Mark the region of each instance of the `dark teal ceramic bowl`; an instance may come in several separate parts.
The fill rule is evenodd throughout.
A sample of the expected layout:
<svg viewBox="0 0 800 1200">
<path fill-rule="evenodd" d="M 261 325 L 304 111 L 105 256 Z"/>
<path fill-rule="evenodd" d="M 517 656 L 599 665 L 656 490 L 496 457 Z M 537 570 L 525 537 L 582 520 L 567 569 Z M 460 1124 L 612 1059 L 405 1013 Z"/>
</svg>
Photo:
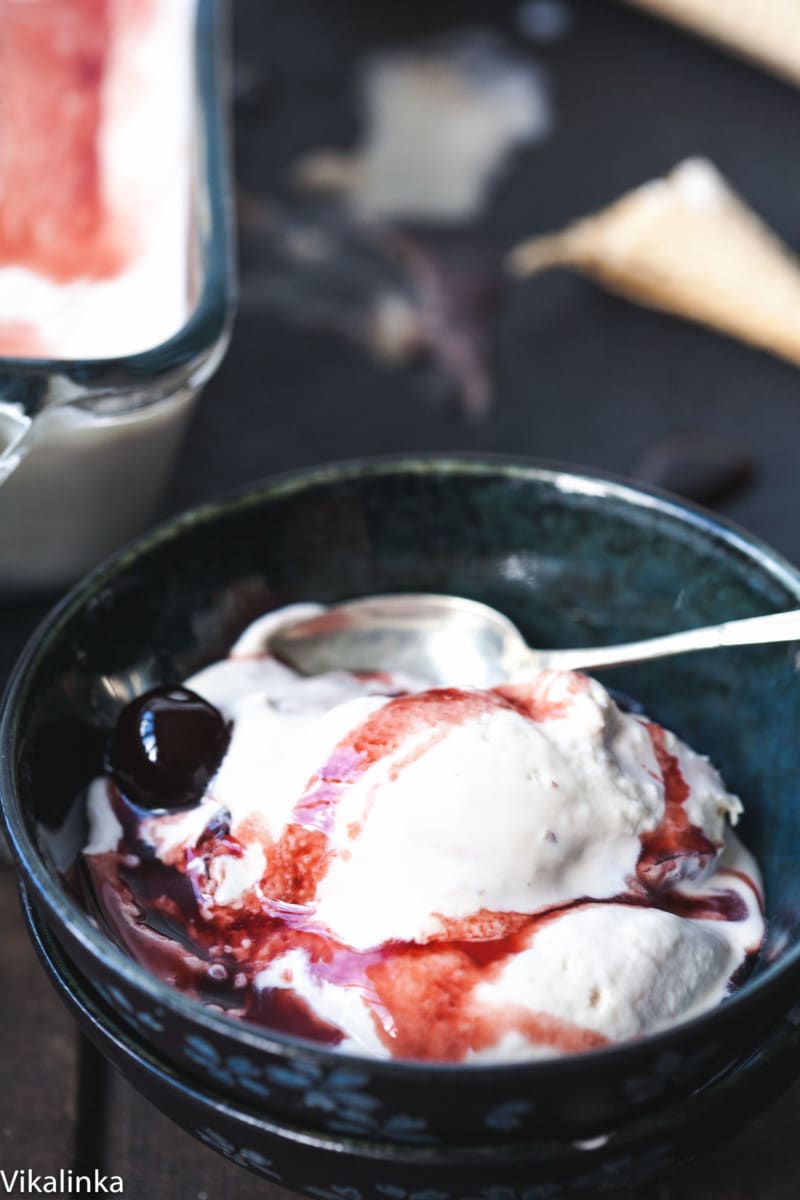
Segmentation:
<svg viewBox="0 0 800 1200">
<path fill-rule="evenodd" d="M 85 829 L 80 815 L 57 836 L 81 783 L 98 770 L 101 738 L 123 702 L 155 681 L 179 679 L 222 654 L 249 619 L 266 609 L 300 599 L 330 600 L 382 591 L 448 591 L 484 600 L 508 613 L 534 645 L 559 646 L 621 641 L 799 605 L 800 575 L 769 550 L 706 515 L 614 481 L 518 463 L 428 459 L 332 467 L 270 481 L 226 502 L 193 512 L 137 542 L 85 580 L 47 620 L 26 649 L 7 692 L 1 730 L 0 784 L 8 835 L 32 902 L 69 958 L 134 1032 L 184 1077 L 280 1120 L 319 1132 L 429 1147 L 591 1137 L 683 1099 L 743 1061 L 794 1012 L 800 996 L 800 743 L 800 692 L 793 646 L 732 649 L 629 668 L 606 677 L 715 761 L 747 807 L 743 836 L 759 857 L 766 876 L 769 928 L 767 947 L 752 978 L 721 1008 L 663 1034 L 593 1053 L 532 1064 L 457 1067 L 359 1059 L 236 1022 L 201 1006 L 143 971 L 100 933 L 61 885 L 59 871 L 79 849 Z"/>
<path fill-rule="evenodd" d="M 121 1023 L 117 1014 L 70 965 L 23 895 L 23 908 L 36 949 L 50 979 L 87 1036 L 141 1093 L 190 1133 L 233 1162 L 270 1181 L 323 1200 L 456 1200 L 467 1195 L 481 1200 L 551 1200 L 555 1197 L 587 1197 L 645 1184 L 732 1136 L 791 1083 L 800 1063 L 800 1027 L 777 1025 L 760 1049 L 733 1072 L 687 1100 L 636 1120 L 607 1137 L 581 1143 L 546 1140 L 505 1146 L 473 1144 L 432 1149 L 328 1134 L 265 1118 L 256 1105 L 232 1102 L 220 1093 L 187 1079 Z"/>
</svg>

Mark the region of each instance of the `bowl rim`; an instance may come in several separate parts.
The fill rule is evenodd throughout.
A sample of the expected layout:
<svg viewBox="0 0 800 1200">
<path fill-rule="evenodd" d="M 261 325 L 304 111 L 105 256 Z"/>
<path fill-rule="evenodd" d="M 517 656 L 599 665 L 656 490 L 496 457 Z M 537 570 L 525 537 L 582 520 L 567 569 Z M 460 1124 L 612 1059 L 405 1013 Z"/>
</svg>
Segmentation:
<svg viewBox="0 0 800 1200">
<path fill-rule="evenodd" d="M 29 690 L 30 675 L 69 620 L 93 597 L 138 560 L 194 528 L 212 524 L 217 518 L 270 503 L 317 487 L 406 474 L 487 477 L 494 475 L 548 485 L 557 492 L 596 498 L 614 498 L 632 509 L 652 510 L 703 535 L 753 565 L 800 600 L 800 571 L 766 544 L 731 522 L 657 488 L 643 487 L 614 474 L 522 456 L 433 452 L 369 457 L 301 468 L 246 484 L 165 520 L 110 555 L 69 590 L 31 634 L 7 681 L 0 704 L 0 815 L 8 842 L 26 883 L 87 955 L 100 961 L 127 985 L 210 1035 L 226 1037 L 256 1053 L 266 1052 L 291 1059 L 312 1057 L 332 1069 L 346 1065 L 410 1082 L 451 1077 L 463 1082 L 466 1075 L 487 1080 L 515 1071 L 545 1078 L 555 1069 L 561 1078 L 592 1066 L 623 1069 L 626 1060 L 647 1047 L 654 1052 L 675 1050 L 675 1039 L 689 1030 L 701 1035 L 722 1012 L 744 1014 L 749 1002 L 800 966 L 800 942 L 718 1006 L 664 1030 L 643 1037 L 561 1057 L 509 1062 L 452 1062 L 371 1057 L 340 1050 L 216 1012 L 145 969 L 93 925 L 88 915 L 56 880 L 27 828 L 19 801 L 14 761 L 19 732 L 17 717 Z"/>
</svg>

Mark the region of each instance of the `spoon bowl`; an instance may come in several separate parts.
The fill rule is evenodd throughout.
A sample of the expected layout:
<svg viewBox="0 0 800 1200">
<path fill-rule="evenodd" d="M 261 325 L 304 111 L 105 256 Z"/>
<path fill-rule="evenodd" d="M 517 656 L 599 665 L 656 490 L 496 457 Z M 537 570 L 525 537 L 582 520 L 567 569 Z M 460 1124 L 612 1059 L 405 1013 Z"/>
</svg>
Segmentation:
<svg viewBox="0 0 800 1200">
<path fill-rule="evenodd" d="M 531 653 L 515 625 L 498 611 L 480 602 L 454 596 L 422 593 L 362 598 L 336 605 L 317 615 L 276 629 L 269 641 L 269 651 L 304 674 L 311 675 L 338 669 L 361 671 L 390 670 L 414 676 L 437 685 L 491 687 L 526 667 Z"/>
</svg>

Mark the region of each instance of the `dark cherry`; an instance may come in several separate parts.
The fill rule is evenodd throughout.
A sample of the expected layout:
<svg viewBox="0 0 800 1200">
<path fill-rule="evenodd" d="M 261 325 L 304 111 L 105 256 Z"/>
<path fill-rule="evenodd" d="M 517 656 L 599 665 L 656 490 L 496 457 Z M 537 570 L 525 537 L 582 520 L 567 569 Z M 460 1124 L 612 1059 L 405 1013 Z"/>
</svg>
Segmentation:
<svg viewBox="0 0 800 1200">
<path fill-rule="evenodd" d="M 196 804 L 202 797 L 210 781 L 218 769 L 230 741 L 230 727 L 218 710 L 198 695 L 185 687 L 175 685 L 154 688 L 129 703 L 121 712 L 111 736 L 107 760 L 108 769 L 121 791 L 133 804 L 150 809 L 178 809 Z"/>
</svg>

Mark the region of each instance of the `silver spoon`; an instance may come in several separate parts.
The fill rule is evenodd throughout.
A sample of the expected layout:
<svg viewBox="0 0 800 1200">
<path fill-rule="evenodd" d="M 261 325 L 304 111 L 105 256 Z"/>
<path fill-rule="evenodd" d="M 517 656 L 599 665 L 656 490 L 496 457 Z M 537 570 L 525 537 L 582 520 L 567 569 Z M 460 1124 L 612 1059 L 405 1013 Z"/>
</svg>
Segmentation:
<svg viewBox="0 0 800 1200">
<path fill-rule="evenodd" d="M 528 671 L 544 668 L 593 670 L 719 647 L 800 640 L 800 609 L 739 620 L 610 647 L 545 650 L 530 649 L 515 626 L 499 612 L 482 603 L 453 596 L 430 594 L 402 594 L 352 600 L 332 607 L 321 614 L 275 630 L 269 641 L 270 651 L 306 675 L 337 669 L 364 671 L 390 670 L 408 673 L 435 684 L 490 686 Z"/>
</svg>

